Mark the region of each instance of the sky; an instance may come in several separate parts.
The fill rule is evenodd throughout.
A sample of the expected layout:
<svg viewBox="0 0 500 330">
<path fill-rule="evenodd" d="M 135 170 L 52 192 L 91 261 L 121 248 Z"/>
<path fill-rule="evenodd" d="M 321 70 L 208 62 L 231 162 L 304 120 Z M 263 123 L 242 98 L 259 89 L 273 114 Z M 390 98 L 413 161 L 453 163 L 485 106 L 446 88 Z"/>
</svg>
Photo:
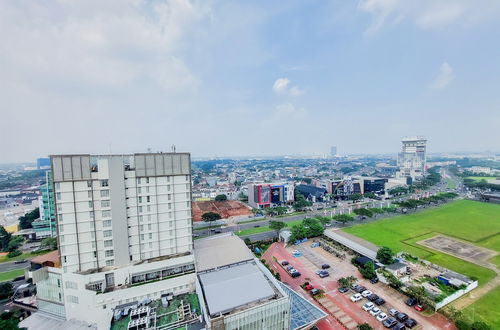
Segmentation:
<svg viewBox="0 0 500 330">
<path fill-rule="evenodd" d="M 359 0 L 216 1 L 160 0 L 64 0 L 42 1 L 6 0 L 0 3 L 0 163 L 28 161 L 51 154 L 72 153 L 124 153 L 152 151 L 169 151 L 174 144 L 177 151 L 190 151 L 194 157 L 257 156 L 328 153 L 330 146 L 336 145 L 340 154 L 365 153 L 397 153 L 403 136 L 423 135 L 428 138 L 428 151 L 437 152 L 500 150 L 500 0 Z"/>
</svg>

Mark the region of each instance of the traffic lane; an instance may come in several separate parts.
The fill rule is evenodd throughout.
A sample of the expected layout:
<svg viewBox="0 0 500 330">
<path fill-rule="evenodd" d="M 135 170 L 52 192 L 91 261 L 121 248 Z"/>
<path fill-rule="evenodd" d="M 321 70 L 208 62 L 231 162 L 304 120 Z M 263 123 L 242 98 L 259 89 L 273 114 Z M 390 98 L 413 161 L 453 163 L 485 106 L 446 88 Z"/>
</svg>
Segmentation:
<svg viewBox="0 0 500 330">
<path fill-rule="evenodd" d="M 4 272 L 9 271 L 26 268 L 29 266 L 29 262 L 28 260 L 25 262 L 21 263 L 17 263 L 13 261 L 0 263 L 0 272 Z"/>
<path fill-rule="evenodd" d="M 269 248 L 263 256 L 267 263 L 274 271 L 279 273 L 282 282 L 290 286 L 296 292 L 322 310 L 327 314 L 326 318 L 319 321 L 315 324 L 320 330 L 339 329 L 343 329 L 343 326 L 327 311 L 318 303 L 313 299 L 307 291 L 303 290 L 300 286 L 304 281 L 303 276 L 297 278 L 293 278 L 288 274 L 284 268 L 279 265 L 274 261 L 273 256 L 280 262 L 283 260 L 287 260 L 291 261 L 292 256 L 285 249 L 281 249 L 280 246 L 283 246 L 283 243 L 275 243 L 269 247 Z"/>
</svg>

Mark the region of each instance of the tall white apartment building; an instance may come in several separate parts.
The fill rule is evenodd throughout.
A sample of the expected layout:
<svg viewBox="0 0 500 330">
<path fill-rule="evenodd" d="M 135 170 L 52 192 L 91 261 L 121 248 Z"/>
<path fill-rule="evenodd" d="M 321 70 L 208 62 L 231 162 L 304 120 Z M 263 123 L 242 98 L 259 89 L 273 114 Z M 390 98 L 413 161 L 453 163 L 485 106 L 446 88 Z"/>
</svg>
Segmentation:
<svg viewBox="0 0 500 330">
<path fill-rule="evenodd" d="M 45 267 L 33 273 L 33 279 L 37 285 L 39 310 L 62 318 L 79 320 L 94 324 L 99 328 L 107 328 L 112 317 L 112 309 L 120 305 L 139 301 L 146 298 L 157 299 L 163 295 L 193 291 L 195 282 L 192 234 L 190 157 L 189 153 L 150 153 L 146 154 L 96 156 L 88 155 L 63 155 L 51 156 L 51 166 L 55 196 L 61 268 Z"/>
<path fill-rule="evenodd" d="M 410 177 L 414 180 L 418 179 L 425 175 L 426 167 L 426 146 L 427 140 L 423 137 L 406 137 L 402 139 L 402 152 L 398 154 L 398 162 L 399 170 L 397 173 L 397 177 L 401 178 L 405 178 Z"/>
</svg>

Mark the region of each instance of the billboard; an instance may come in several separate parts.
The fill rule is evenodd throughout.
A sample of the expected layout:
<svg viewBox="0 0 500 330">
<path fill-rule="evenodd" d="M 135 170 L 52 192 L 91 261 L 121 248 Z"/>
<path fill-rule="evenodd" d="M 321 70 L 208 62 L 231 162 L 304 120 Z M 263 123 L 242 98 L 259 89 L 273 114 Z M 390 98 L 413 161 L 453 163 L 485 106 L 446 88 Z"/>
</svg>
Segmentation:
<svg viewBox="0 0 500 330">
<path fill-rule="evenodd" d="M 271 203 L 271 187 L 268 185 L 261 185 L 259 186 L 258 187 L 258 201 L 256 201 L 260 204 L 267 204 Z"/>
<path fill-rule="evenodd" d="M 285 198 L 284 194 L 284 190 L 285 190 L 283 185 L 279 185 L 281 186 L 272 186 L 271 189 L 271 202 L 274 204 L 280 204 L 284 202 Z"/>
</svg>

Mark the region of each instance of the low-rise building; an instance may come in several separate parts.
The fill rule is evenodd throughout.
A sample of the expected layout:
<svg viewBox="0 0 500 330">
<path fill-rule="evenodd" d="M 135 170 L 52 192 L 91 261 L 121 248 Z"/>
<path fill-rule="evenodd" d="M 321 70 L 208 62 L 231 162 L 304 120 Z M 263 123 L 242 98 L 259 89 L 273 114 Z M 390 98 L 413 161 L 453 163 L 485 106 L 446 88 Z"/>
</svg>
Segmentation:
<svg viewBox="0 0 500 330">
<path fill-rule="evenodd" d="M 289 183 L 253 183 L 248 185 L 248 203 L 251 207 L 256 208 L 263 208 L 282 205 L 294 202 L 294 185 Z"/>
</svg>

